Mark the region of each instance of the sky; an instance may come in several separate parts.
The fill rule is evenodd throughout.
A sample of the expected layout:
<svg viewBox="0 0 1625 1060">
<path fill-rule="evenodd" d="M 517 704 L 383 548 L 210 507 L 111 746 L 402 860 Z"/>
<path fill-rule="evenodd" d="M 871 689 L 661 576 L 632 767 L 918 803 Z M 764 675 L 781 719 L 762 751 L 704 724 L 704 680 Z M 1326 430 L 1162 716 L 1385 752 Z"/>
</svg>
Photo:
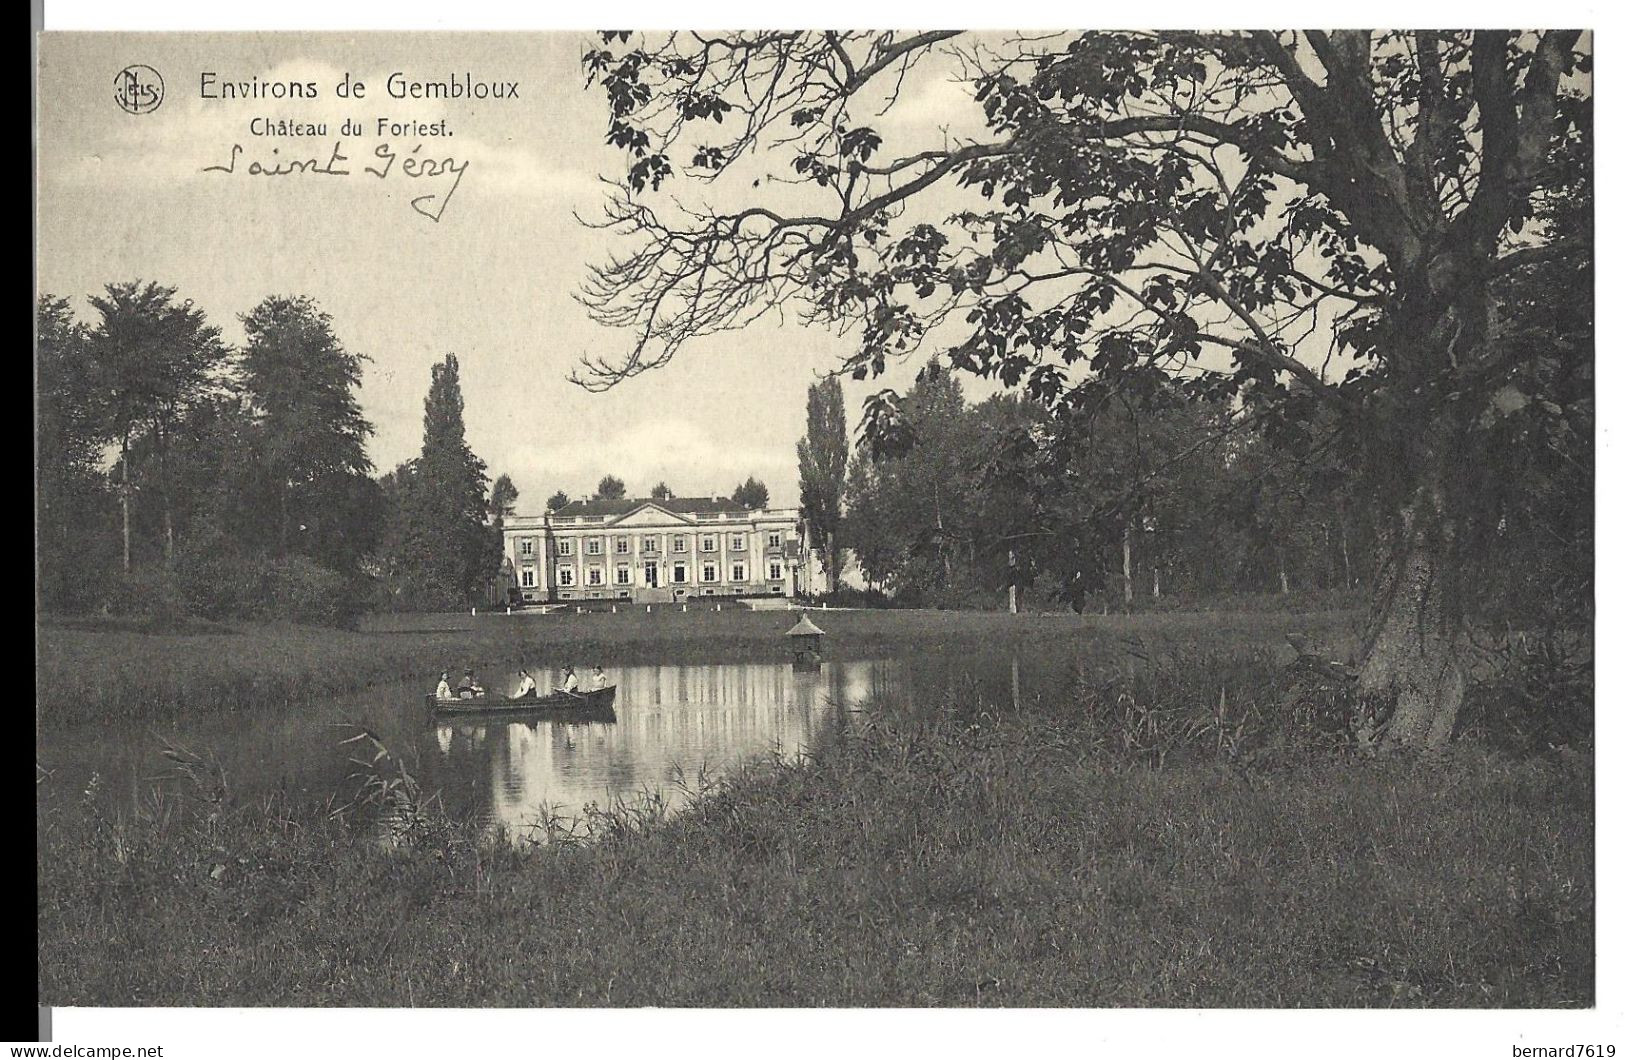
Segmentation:
<svg viewBox="0 0 1625 1060">
<path fill-rule="evenodd" d="M 595 324 L 574 297 L 590 265 L 615 247 L 578 221 L 599 211 L 605 177 L 625 171 L 621 153 L 603 143 L 607 115 L 600 91 L 587 89 L 578 59 L 593 37 L 563 31 L 531 34 L 48 34 L 40 40 L 36 263 L 39 291 L 70 299 L 84 320 L 93 318 L 85 298 L 108 283 L 142 278 L 175 287 L 207 312 L 229 341 L 241 341 L 239 317 L 268 295 L 308 294 L 329 313 L 342 344 L 368 357 L 359 398 L 376 431 L 369 453 L 381 472 L 417 454 L 430 365 L 451 351 L 459 356 L 470 444 L 494 475 L 507 472 L 520 489 L 520 512 L 538 511 L 555 489 L 582 496 L 610 472 L 640 495 L 662 480 L 681 495 L 725 495 L 750 474 L 765 481 L 774 505 L 797 503 L 796 441 L 804 433 L 806 388 L 842 361 L 852 342 L 788 317 L 690 344 L 674 364 L 595 395 L 566 380 L 583 355 L 616 357 L 628 347 L 626 333 Z M 941 139 L 945 115 L 977 116 L 965 89 L 943 80 L 887 117 L 888 140 Z M 517 82 L 517 98 L 446 101 L 390 98 L 390 74 L 417 81 Z M 114 99 L 115 74 L 136 63 L 158 72 L 165 95 L 155 110 L 128 114 Z M 223 84 L 314 83 L 317 99 L 220 99 Z M 252 135 L 254 120 L 327 123 L 326 136 L 287 138 Z M 443 122 L 450 136 L 378 135 L 377 120 Z M 273 169 L 293 157 L 349 173 L 251 176 L 251 164 Z M 848 425 L 855 430 L 870 385 L 848 387 Z M 445 172 L 408 177 L 413 149 Z M 368 86 L 362 100 L 337 96 L 345 77 Z M 904 390 L 913 375 L 893 372 L 882 383 Z M 360 135 L 345 135 L 345 119 L 361 122 Z"/>
</svg>

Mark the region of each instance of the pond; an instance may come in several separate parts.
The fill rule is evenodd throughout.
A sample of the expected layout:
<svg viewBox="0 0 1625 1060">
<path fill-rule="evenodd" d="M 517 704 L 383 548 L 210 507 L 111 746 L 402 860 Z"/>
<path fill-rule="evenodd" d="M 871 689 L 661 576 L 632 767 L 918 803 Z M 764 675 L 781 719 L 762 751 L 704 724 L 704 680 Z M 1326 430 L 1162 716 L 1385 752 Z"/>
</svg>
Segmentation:
<svg viewBox="0 0 1625 1060">
<path fill-rule="evenodd" d="M 569 819 L 593 804 L 602 808 L 655 793 L 675 808 L 685 804 L 702 776 L 716 777 L 748 760 L 776 751 L 790 757 L 814 746 L 841 712 L 862 710 L 877 696 L 895 710 L 940 701 L 945 687 L 972 683 L 992 705 L 1041 696 L 1065 677 L 1056 660 L 1023 660 L 1007 651 L 829 661 L 807 673 L 787 661 L 625 666 L 610 671 L 617 688 L 613 721 L 569 721 L 508 716 L 496 719 L 436 716 L 426 707 L 422 682 L 396 682 L 266 712 L 199 715 L 159 722 L 79 726 L 39 733 L 36 758 L 55 792 L 80 792 L 96 774 L 100 790 L 113 807 L 127 809 L 155 786 L 175 785 L 162 750 L 170 745 L 218 764 L 235 799 L 254 799 L 280 788 L 297 799 L 342 799 L 355 788 L 354 747 L 341 744 L 365 726 L 455 815 L 472 817 L 513 840 L 532 832 L 543 812 Z M 483 673 L 485 684 L 509 692 L 517 683 L 516 673 Z M 543 690 L 563 683 L 559 671 L 531 669 Z"/>
</svg>

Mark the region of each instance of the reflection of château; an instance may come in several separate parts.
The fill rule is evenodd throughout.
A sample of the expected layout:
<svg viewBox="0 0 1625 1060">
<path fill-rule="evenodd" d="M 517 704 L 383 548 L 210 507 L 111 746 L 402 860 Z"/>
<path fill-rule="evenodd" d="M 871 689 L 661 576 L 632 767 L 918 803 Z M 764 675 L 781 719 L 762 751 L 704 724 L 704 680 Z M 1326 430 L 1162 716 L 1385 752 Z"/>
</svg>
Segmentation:
<svg viewBox="0 0 1625 1060">
<path fill-rule="evenodd" d="M 512 589 L 524 603 L 600 599 L 669 604 L 703 596 L 794 596 L 805 587 L 806 567 L 796 509 L 750 509 L 721 497 L 576 501 L 542 516 L 513 516 L 504 521 L 505 570 L 511 571 Z"/>
<path fill-rule="evenodd" d="M 865 701 L 886 678 L 886 662 L 862 661 L 827 665 L 822 673 L 796 673 L 785 663 L 637 666 L 616 671 L 618 723 L 605 725 L 552 722 L 442 722 L 435 736 L 442 754 L 453 761 L 471 756 L 489 771 L 490 819 L 511 837 L 535 822 L 544 804 L 570 816 L 590 802 L 602 806 L 643 791 L 664 790 L 667 798 L 680 803 L 681 793 L 670 789 L 674 766 L 692 783 L 702 768 L 713 770 L 777 749 L 790 756 L 809 746 L 831 715 Z"/>
</svg>

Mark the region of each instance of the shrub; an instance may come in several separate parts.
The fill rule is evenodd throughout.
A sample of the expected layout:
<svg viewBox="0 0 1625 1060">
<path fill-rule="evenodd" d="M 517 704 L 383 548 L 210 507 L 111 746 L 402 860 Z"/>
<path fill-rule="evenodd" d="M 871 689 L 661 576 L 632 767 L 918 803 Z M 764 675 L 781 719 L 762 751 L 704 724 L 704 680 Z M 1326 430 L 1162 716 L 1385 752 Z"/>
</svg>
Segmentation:
<svg viewBox="0 0 1625 1060">
<path fill-rule="evenodd" d="M 186 590 L 182 579 L 174 572 L 155 565 L 115 574 L 105 580 L 100 602 L 102 611 L 112 614 L 138 616 L 160 620 L 173 620 L 189 612 Z"/>
<path fill-rule="evenodd" d="M 179 556 L 175 569 L 152 566 L 110 579 L 104 597 L 104 610 L 113 614 L 141 616 L 172 624 L 186 617 L 255 619 L 331 625 L 347 621 L 362 609 L 362 595 L 347 577 L 304 556 L 277 558 L 256 554 L 214 553 Z"/>
<path fill-rule="evenodd" d="M 1485 676 L 1470 686 L 1460 727 L 1463 734 L 1508 751 L 1543 751 L 1555 748 L 1589 747 L 1594 735 L 1594 665 L 1588 636 L 1570 630 L 1552 627 L 1525 633 L 1510 630 L 1483 647 Z"/>
</svg>

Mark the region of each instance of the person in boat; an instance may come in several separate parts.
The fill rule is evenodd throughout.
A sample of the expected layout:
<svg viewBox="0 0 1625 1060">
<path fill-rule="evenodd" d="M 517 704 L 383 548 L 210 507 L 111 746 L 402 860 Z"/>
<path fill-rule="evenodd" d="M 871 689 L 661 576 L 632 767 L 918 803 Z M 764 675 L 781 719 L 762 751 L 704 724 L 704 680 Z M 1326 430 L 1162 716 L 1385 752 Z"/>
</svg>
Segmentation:
<svg viewBox="0 0 1625 1060">
<path fill-rule="evenodd" d="M 519 670 L 520 682 L 515 698 L 534 698 L 537 694 L 537 686 L 534 680 L 527 670 Z"/>
<path fill-rule="evenodd" d="M 609 682 L 606 674 L 601 665 L 595 665 L 591 678 L 591 687 L 594 691 L 602 689 L 608 686 Z"/>
<path fill-rule="evenodd" d="M 564 668 L 564 682 L 559 690 L 571 694 L 575 694 L 579 693 L 580 683 L 571 665 Z"/>
<path fill-rule="evenodd" d="M 466 699 L 473 698 L 484 694 L 484 690 L 475 677 L 472 668 L 467 668 L 464 672 L 463 679 L 458 690 L 458 697 Z"/>
<path fill-rule="evenodd" d="M 455 698 L 454 694 L 449 683 L 449 671 L 443 671 L 440 676 L 435 695 L 436 699 L 441 700 L 449 700 Z"/>
</svg>

